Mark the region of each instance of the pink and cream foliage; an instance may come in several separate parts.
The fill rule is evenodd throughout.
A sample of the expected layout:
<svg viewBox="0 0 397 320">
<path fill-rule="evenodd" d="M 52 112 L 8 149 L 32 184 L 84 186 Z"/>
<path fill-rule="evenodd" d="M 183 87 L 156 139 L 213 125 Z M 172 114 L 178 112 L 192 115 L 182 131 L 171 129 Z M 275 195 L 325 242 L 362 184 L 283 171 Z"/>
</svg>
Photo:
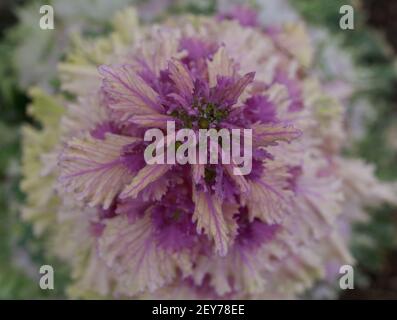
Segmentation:
<svg viewBox="0 0 397 320">
<path fill-rule="evenodd" d="M 149 298 L 287 298 L 297 296 L 326 274 L 328 264 L 335 261 L 340 264 L 353 263 L 340 223 L 351 210 L 361 215 L 365 199 L 370 195 L 380 201 L 394 199 L 391 190 L 374 179 L 372 169 L 359 160 L 345 159 L 341 154 L 344 136 L 343 110 L 338 101 L 324 91 L 311 70 L 312 49 L 303 24 L 281 28 L 263 28 L 257 24 L 254 13 L 240 10 L 214 18 L 183 16 L 152 26 L 139 26 L 135 23 L 117 24 L 115 33 L 95 43 L 80 41 L 79 48 L 60 67 L 63 88 L 74 99 L 63 99 L 64 113 L 60 118 L 59 139 L 41 157 L 43 168 L 49 165 L 44 156 L 56 160 L 45 173 L 57 203 L 53 213 L 56 224 L 48 226 L 54 238 L 53 251 L 71 264 L 75 281 L 70 290 L 72 296 L 95 294 L 102 296 Z M 253 129 L 253 167 L 249 176 L 233 175 L 234 164 L 147 164 L 144 160 L 144 151 L 148 143 L 143 139 L 146 129 L 157 128 L 165 132 L 167 121 L 175 121 L 177 129 L 188 128 L 197 131 L 202 128 Z M 134 18 L 133 10 L 126 10 L 125 17 Z M 377 187 L 371 190 L 362 186 L 363 182 Z"/>
</svg>

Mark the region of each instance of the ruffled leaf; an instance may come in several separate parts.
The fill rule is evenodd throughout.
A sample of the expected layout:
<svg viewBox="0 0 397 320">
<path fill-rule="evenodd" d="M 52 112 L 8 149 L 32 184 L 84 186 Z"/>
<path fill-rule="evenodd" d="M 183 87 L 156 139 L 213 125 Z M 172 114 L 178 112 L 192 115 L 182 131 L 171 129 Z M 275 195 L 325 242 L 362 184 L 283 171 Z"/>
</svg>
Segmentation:
<svg viewBox="0 0 397 320">
<path fill-rule="evenodd" d="M 209 193 L 195 190 L 193 194 L 193 199 L 195 203 L 195 210 L 193 215 L 193 219 L 197 224 L 197 230 L 200 234 L 204 229 L 204 232 L 209 238 L 214 240 L 215 244 L 215 250 L 219 255 L 224 256 L 227 254 L 228 248 L 233 239 L 233 231 L 236 227 L 236 224 L 232 217 L 226 217 L 223 212 L 222 207 L 222 201 L 215 196 L 210 195 Z"/>
<path fill-rule="evenodd" d="M 141 169 L 138 173 L 133 179 L 131 183 L 125 187 L 123 191 L 120 196 L 123 199 L 130 197 L 135 199 L 141 191 L 164 175 L 171 167 L 170 165 L 148 165 Z"/>
<path fill-rule="evenodd" d="M 175 277 L 179 269 L 178 264 L 183 268 L 189 269 L 190 267 L 185 257 L 177 256 L 168 253 L 157 246 L 153 233 L 153 227 L 149 215 L 147 215 L 130 225 L 126 216 L 119 216 L 113 219 L 109 220 L 103 234 L 99 240 L 99 252 L 101 256 L 106 262 L 109 268 L 115 271 L 119 278 L 121 283 L 129 295 L 133 295 L 148 290 L 152 292 L 158 288 L 170 283 Z"/>
<path fill-rule="evenodd" d="M 60 157 L 60 164 L 61 172 L 60 181 L 67 191 L 75 193 L 79 200 L 87 201 L 90 206 L 102 205 L 104 209 L 109 208 L 116 195 L 120 192 L 126 181 L 129 176 L 128 168 L 122 162 L 120 158 L 122 147 L 138 140 L 137 138 L 121 136 L 107 133 L 105 140 L 98 140 L 88 135 L 84 138 L 75 138 L 69 142 Z"/>
<path fill-rule="evenodd" d="M 253 134 L 253 142 L 254 146 L 264 146 L 271 145 L 280 141 L 290 142 L 295 139 L 301 136 L 301 131 L 297 129 L 291 125 L 281 124 L 283 123 L 275 124 L 261 124 L 257 123 L 252 126 Z"/>
<path fill-rule="evenodd" d="M 212 60 L 207 62 L 208 68 L 208 72 L 210 88 L 216 86 L 217 82 L 217 77 L 219 76 L 230 77 L 234 75 L 235 69 L 235 64 L 231 58 L 229 58 L 224 47 L 221 47 L 215 54 Z"/>
<path fill-rule="evenodd" d="M 164 110 L 158 102 L 159 98 L 158 94 L 139 76 L 132 65 L 112 66 L 106 66 L 104 65 L 99 68 L 100 73 L 104 77 L 103 84 L 103 89 L 108 98 L 108 101 L 111 108 L 119 112 L 122 117 L 122 120 L 126 120 L 134 115 L 139 115 L 156 114 L 160 113 Z"/>
</svg>

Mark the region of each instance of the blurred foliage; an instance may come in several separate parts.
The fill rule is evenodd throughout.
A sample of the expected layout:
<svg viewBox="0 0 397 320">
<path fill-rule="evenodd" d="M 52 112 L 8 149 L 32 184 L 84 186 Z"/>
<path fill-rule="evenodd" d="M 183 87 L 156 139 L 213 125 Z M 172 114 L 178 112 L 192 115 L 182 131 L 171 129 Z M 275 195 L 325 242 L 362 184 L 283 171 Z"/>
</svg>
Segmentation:
<svg viewBox="0 0 397 320">
<path fill-rule="evenodd" d="M 357 93 L 356 99 L 364 98 L 369 100 L 371 104 L 376 110 L 376 117 L 368 125 L 368 130 L 364 139 L 346 153 L 359 156 L 376 165 L 378 178 L 388 181 L 397 180 L 397 152 L 388 143 L 388 135 L 387 130 L 393 126 L 397 127 L 397 75 L 394 54 L 385 42 L 381 34 L 366 24 L 368 14 L 362 8 L 363 3 L 356 0 L 336 0 L 330 1 L 314 0 L 291 0 L 293 4 L 310 23 L 328 28 L 330 32 L 342 39 L 343 46 L 352 54 L 356 64 L 367 69 L 369 77 L 370 86 Z M 375 273 L 379 273 L 383 268 L 389 253 L 397 249 L 397 227 L 396 208 L 385 207 L 376 210 L 372 209 L 369 222 L 361 223 L 354 226 L 354 236 L 351 246 L 359 267 L 358 286 L 367 287 L 370 283 L 370 277 Z M 355 7 L 355 30 L 341 30 L 339 26 L 340 13 L 339 8 L 347 3 Z"/>
<path fill-rule="evenodd" d="M 209 15 L 215 12 L 217 4 L 216 5 L 216 0 L 203 0 L 199 1 L 175 1 L 169 6 L 168 11 L 169 13 L 174 14 L 178 14 L 189 13 L 199 15 Z"/>
<path fill-rule="evenodd" d="M 23 196 L 19 189 L 19 156 L 20 152 L 19 137 L 19 128 L 16 126 L 11 126 L 2 121 L 0 123 L 0 141 L 1 145 L 0 162 L 0 273 L 0 299 L 11 299 L 36 298 L 49 296 L 54 297 L 60 296 L 62 285 L 56 286 L 55 291 L 44 291 L 39 288 L 39 266 L 43 264 L 43 261 L 54 266 L 57 265 L 56 261 L 49 260 L 44 256 L 43 247 L 41 243 L 33 237 L 31 227 L 19 220 L 19 209 L 20 205 L 23 201 Z M 63 280 L 65 272 L 59 267 L 55 275 L 55 283 L 60 284 Z"/>
<path fill-rule="evenodd" d="M 390 221 L 390 213 L 392 209 L 387 207 L 378 210 L 372 214 L 371 219 L 368 223 L 357 224 L 355 227 L 355 231 L 358 235 L 352 239 L 352 246 L 356 256 L 356 258 L 360 263 L 362 267 L 371 272 L 376 272 L 382 268 L 382 265 L 385 261 L 388 252 L 396 248 L 397 247 L 396 228 Z M 370 235 L 371 239 L 368 238 Z"/>
<path fill-rule="evenodd" d="M 18 124 L 25 120 L 25 107 L 27 99 L 18 88 L 14 71 L 10 62 L 12 53 L 13 43 L 7 39 L 3 38 L 0 44 L 0 144 L 0 250 L 0 299 L 35 297 L 39 295 L 39 287 L 32 286 L 32 280 L 22 269 L 17 267 L 13 260 L 13 252 L 15 248 L 16 232 L 20 223 L 14 223 L 18 219 L 17 212 L 17 204 L 21 202 L 23 198 L 19 191 L 18 162 L 20 151 Z"/>
<path fill-rule="evenodd" d="M 13 45 L 11 41 L 4 42 L 0 44 L 0 75 L 1 79 L 0 86 L 0 98 L 1 120 L 10 124 L 16 124 L 25 120 L 25 107 L 27 100 L 23 93 L 18 88 L 17 81 L 11 62 L 11 57 Z"/>
<path fill-rule="evenodd" d="M 0 160 L 0 299 L 19 299 L 49 297 L 61 297 L 65 274 L 64 267 L 59 266 L 56 261 L 49 260 L 44 254 L 42 242 L 34 238 L 30 226 L 19 219 L 19 210 L 24 197 L 19 188 L 20 175 L 19 171 L 20 147 L 20 127 L 23 122 L 30 121 L 25 111 L 29 100 L 24 92 L 18 86 L 18 80 L 12 62 L 13 49 L 15 48 L 15 40 L 10 30 L 2 30 L 0 46 Z M 46 291 L 39 289 L 39 268 L 44 262 L 58 267 L 55 276 L 55 290 Z M 11 15 L 18 1 L 7 2 L 8 15 Z"/>
</svg>

